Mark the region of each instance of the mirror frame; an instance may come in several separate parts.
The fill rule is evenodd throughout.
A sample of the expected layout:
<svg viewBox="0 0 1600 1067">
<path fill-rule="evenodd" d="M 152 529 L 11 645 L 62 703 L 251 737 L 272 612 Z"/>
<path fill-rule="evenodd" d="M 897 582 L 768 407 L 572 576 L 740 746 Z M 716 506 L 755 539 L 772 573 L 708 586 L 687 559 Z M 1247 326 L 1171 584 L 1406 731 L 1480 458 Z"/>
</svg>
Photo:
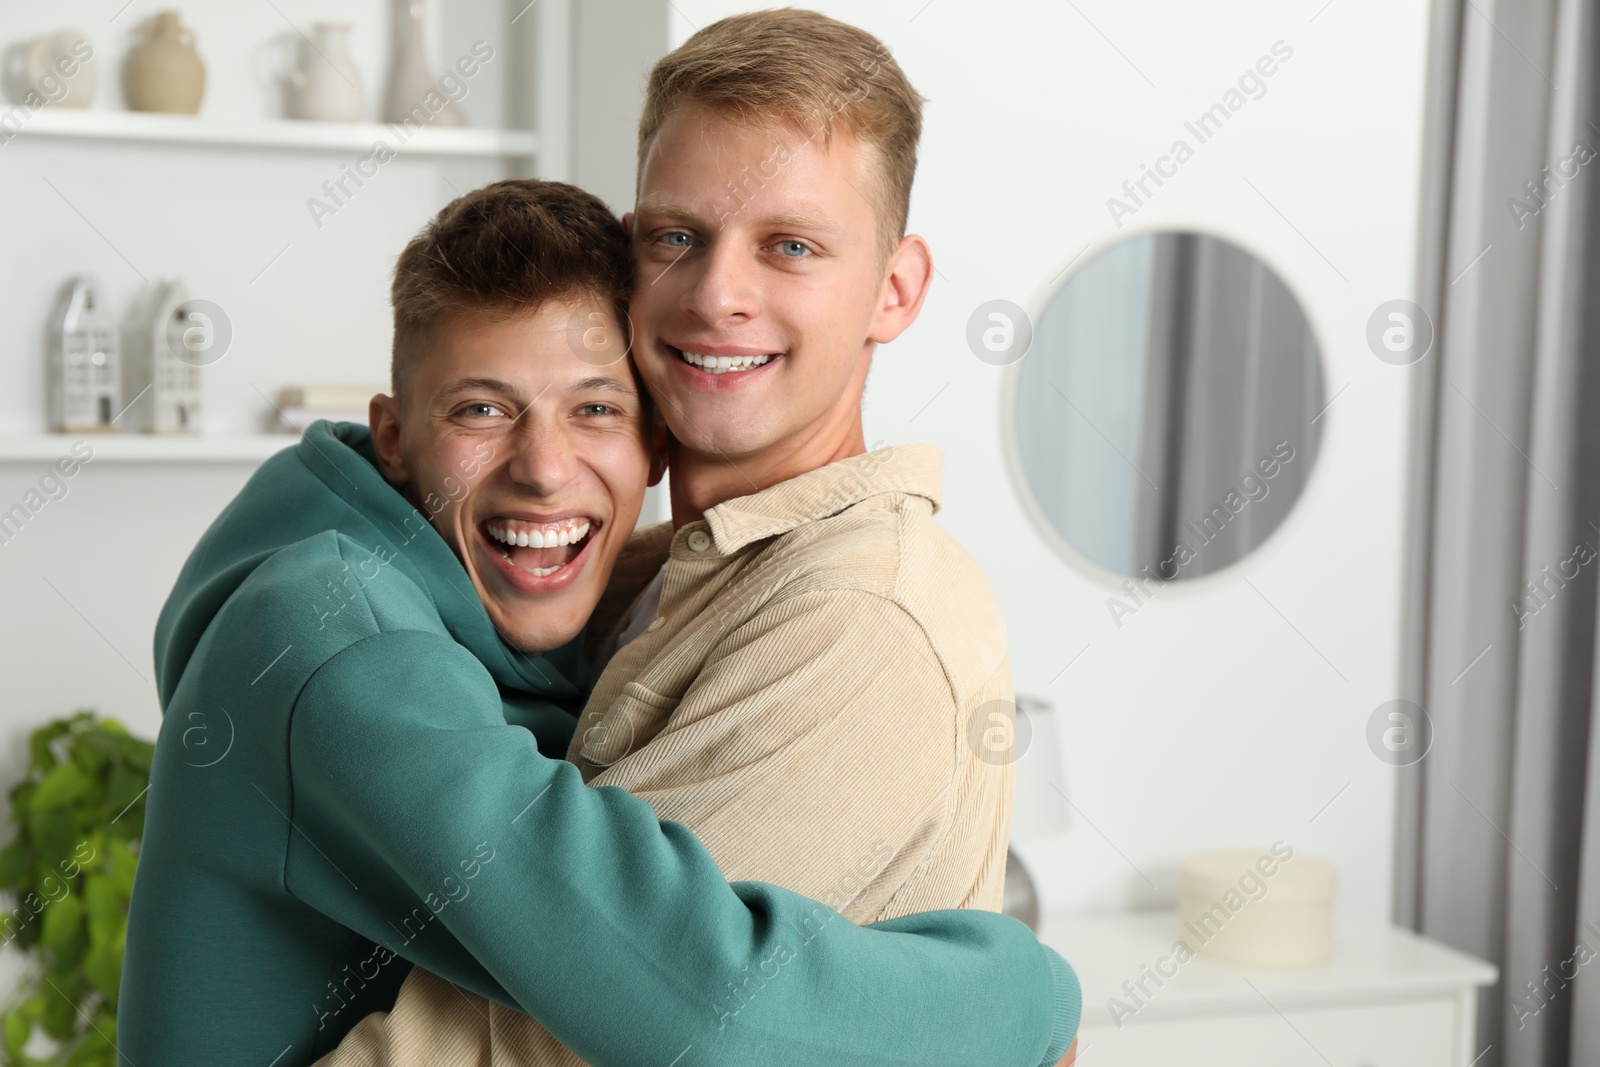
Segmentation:
<svg viewBox="0 0 1600 1067">
<path fill-rule="evenodd" d="M 1085 265 L 1109 249 L 1136 238 L 1185 232 L 1226 242 L 1253 256 L 1273 273 L 1299 305 L 1316 346 L 1323 396 L 1328 399 L 1315 421 L 1327 419 L 1340 392 L 1333 392 L 1329 352 L 1314 309 L 1290 274 L 1253 244 L 1204 225 L 1131 226 L 1107 238 L 1092 240 L 1079 251 L 1044 289 L 1034 291 L 1023 308 L 1035 326 L 1049 309 L 1053 299 Z M 1032 347 L 1026 355 L 1003 368 L 999 410 L 1004 464 L 1018 504 L 1037 534 L 1069 567 L 1094 584 L 1122 593 L 1125 584 L 1137 577 L 1108 570 L 1075 547 L 1044 513 L 1027 478 L 1015 414 L 1023 364 L 1033 352 Z M 1334 422 L 1325 422 L 1318 432 L 1316 457 L 1301 490 L 1281 522 L 1249 552 L 1210 573 L 1193 578 L 1164 579 L 1162 587 L 1201 592 L 1222 584 L 1231 584 L 1245 564 L 1257 561 L 1280 548 L 1286 531 L 1304 520 L 1304 502 L 1320 489 Z"/>
</svg>

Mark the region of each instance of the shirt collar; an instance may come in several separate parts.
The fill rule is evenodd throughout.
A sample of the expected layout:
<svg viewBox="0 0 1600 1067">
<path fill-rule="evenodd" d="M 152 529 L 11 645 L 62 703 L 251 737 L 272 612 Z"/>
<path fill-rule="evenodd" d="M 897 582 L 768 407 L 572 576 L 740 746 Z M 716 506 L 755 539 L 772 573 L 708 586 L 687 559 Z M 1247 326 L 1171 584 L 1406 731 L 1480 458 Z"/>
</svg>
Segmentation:
<svg viewBox="0 0 1600 1067">
<path fill-rule="evenodd" d="M 939 510 L 942 480 L 942 452 L 933 445 L 913 444 L 888 447 L 831 463 L 757 492 L 723 502 L 704 514 L 719 553 L 732 553 L 757 540 L 784 534 L 808 523 L 830 517 L 870 497 L 886 493 L 902 493 L 927 499 L 935 513 Z"/>
</svg>

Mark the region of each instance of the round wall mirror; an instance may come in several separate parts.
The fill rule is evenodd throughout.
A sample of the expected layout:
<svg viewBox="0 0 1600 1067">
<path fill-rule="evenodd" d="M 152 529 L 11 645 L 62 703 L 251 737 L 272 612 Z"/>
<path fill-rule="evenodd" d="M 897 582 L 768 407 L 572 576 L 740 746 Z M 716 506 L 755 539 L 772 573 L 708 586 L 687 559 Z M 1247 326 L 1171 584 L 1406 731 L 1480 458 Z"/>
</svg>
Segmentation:
<svg viewBox="0 0 1600 1067">
<path fill-rule="evenodd" d="M 1114 574 L 1171 580 L 1212 574 L 1240 559 L 1274 532 L 1294 505 L 1313 466 L 1324 397 L 1317 340 L 1297 299 L 1267 265 L 1236 244 L 1197 232 L 1137 235 L 1105 249 L 1075 269 L 1048 300 L 1012 382 L 1014 442 L 1023 480 L 1039 515 L 1075 552 Z"/>
</svg>

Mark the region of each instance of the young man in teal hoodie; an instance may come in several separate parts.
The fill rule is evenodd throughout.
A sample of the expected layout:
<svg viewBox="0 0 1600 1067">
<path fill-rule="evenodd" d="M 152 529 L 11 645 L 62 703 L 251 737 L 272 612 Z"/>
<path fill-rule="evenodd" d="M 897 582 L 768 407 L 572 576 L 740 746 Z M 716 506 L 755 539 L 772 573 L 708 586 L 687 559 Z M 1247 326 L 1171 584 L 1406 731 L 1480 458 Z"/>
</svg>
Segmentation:
<svg viewBox="0 0 1600 1067">
<path fill-rule="evenodd" d="M 1070 970 L 1016 921 L 985 911 L 932 912 L 865 927 L 818 921 L 828 908 L 770 884 L 727 882 L 697 838 L 620 789 L 586 787 L 576 766 L 561 760 L 593 677 L 575 642 L 636 519 L 645 483 L 661 474 L 650 444 L 648 403 L 620 346 L 632 264 L 627 237 L 600 202 L 567 186 L 506 182 L 449 205 L 433 224 L 450 238 L 430 247 L 462 270 L 450 291 L 397 298 L 395 401 L 421 413 L 400 469 L 382 473 L 366 428 L 320 423 L 260 469 L 197 545 L 157 623 L 156 660 L 163 713 L 129 925 L 117 1037 L 121 1054 L 136 1065 L 305 1065 L 327 1051 L 368 1011 L 388 1007 L 413 962 L 536 1019 L 591 1065 L 750 1063 L 827 1062 L 833 1067 L 888 1063 L 1017 1065 L 1053 1064 L 1070 1040 L 1080 1005 Z M 818 931 L 763 993 L 760 1015 L 723 1028 L 713 1008 L 730 981 L 806 930 Z M 409 264 L 401 257 L 395 293 L 405 291 Z M 507 526 L 530 542 L 507 551 Z"/>
</svg>

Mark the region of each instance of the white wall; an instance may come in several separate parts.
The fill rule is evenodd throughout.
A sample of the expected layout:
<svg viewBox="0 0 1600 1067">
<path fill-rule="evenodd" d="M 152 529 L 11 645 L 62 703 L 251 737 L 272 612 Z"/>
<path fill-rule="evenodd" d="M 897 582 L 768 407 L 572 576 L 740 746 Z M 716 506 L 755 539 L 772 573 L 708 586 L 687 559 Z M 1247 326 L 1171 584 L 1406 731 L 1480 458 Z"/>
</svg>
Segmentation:
<svg viewBox="0 0 1600 1067">
<path fill-rule="evenodd" d="M 669 48 L 669 8 L 655 0 L 582 0 L 575 11 L 577 51 L 575 67 L 576 94 L 575 125 L 579 131 L 574 148 L 573 170 L 575 183 L 602 198 L 619 215 L 632 209 L 634 199 L 638 126 L 645 84 L 650 68 Z"/>
<path fill-rule="evenodd" d="M 917 326 L 880 354 L 867 391 L 867 440 L 935 442 L 947 455 L 945 526 L 973 552 L 994 582 L 1009 620 L 1017 686 L 1058 706 L 1070 830 L 1022 851 L 1042 869 L 1047 906 L 1116 911 L 1176 900 L 1176 861 L 1198 848 L 1265 846 L 1278 838 L 1339 866 L 1342 908 L 1389 916 L 1395 779 L 1365 744 L 1368 716 L 1397 693 L 1403 473 L 1410 373 L 1379 362 L 1364 345 L 1365 320 L 1380 302 L 1412 294 L 1427 14 L 1423 0 L 1116 2 L 855 0 L 814 5 L 882 36 L 929 103 L 911 226 L 931 241 L 939 274 Z M 1316 472 L 1281 532 L 1242 565 L 1208 579 L 1164 588 L 1118 630 L 1105 604 L 1121 585 L 1055 553 L 1026 516 L 1007 468 L 1001 370 L 977 361 L 963 340 L 968 316 L 984 300 L 1007 297 L 1036 314 L 1067 264 L 1136 229 L 1199 228 L 1220 234 L 1260 254 L 1302 299 L 1325 352 L 1327 411 Z M 1119 232 L 1104 205 L 1280 39 L 1294 49 L 1259 100 L 1250 100 Z M 766 4 L 675 0 L 674 44 L 717 17 Z"/>
</svg>

